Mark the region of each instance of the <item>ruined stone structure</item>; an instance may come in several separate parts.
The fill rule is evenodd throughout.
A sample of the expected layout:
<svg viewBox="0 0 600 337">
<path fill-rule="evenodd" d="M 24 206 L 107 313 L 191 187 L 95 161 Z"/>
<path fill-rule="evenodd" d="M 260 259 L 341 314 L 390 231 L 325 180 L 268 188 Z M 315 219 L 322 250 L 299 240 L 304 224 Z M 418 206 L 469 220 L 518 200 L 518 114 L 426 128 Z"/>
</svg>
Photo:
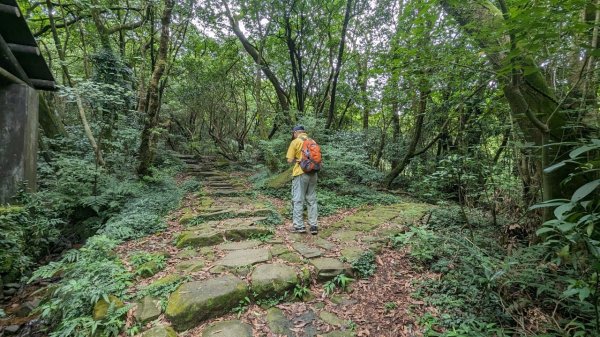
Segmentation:
<svg viewBox="0 0 600 337">
<path fill-rule="evenodd" d="M 38 119 L 39 99 L 37 90 L 54 90 L 55 86 L 54 79 L 44 59 L 28 26 L 19 9 L 15 0 L 0 0 L 0 204 L 9 203 L 20 186 L 24 186 L 29 190 L 35 190 L 36 182 L 36 170 L 38 135 Z"/>
</svg>

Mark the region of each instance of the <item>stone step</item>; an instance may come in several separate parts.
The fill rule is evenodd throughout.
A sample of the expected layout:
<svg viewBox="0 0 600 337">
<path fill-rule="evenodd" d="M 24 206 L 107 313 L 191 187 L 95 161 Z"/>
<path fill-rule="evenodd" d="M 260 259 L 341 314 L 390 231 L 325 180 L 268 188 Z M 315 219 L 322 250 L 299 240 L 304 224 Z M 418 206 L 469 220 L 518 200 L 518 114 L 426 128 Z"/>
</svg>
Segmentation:
<svg viewBox="0 0 600 337">
<path fill-rule="evenodd" d="M 204 329 L 202 333 L 202 337 L 253 337 L 253 331 L 251 326 L 238 320 L 229 320 L 215 323 L 209 325 Z"/>
<path fill-rule="evenodd" d="M 173 328 L 178 331 L 183 331 L 195 327 L 207 319 L 219 316 L 230 312 L 232 308 L 238 305 L 240 300 L 244 299 L 248 294 L 248 290 L 247 283 L 236 277 L 230 275 L 226 275 L 215 278 L 201 281 L 194 281 L 182 284 L 170 295 L 165 315 L 172 324 Z"/>
</svg>

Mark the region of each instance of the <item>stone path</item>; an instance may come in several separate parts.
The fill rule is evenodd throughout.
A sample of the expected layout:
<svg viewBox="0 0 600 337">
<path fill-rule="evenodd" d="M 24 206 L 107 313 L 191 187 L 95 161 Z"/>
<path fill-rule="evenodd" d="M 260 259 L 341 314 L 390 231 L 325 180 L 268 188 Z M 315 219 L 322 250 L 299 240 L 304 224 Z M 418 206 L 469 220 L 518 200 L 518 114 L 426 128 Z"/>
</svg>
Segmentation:
<svg viewBox="0 0 600 337">
<path fill-rule="evenodd" d="M 166 251 L 165 268 L 145 280 L 143 285 L 136 285 L 135 290 L 167 289 L 162 298 L 147 296 L 140 299 L 137 305 L 135 319 L 145 327 L 141 335 L 147 337 L 170 336 L 219 336 L 223 337 L 268 336 L 355 336 L 356 326 L 319 306 L 314 291 L 300 294 L 307 308 L 297 316 L 289 316 L 282 305 L 272 306 L 277 303 L 295 301 L 294 290 L 313 288 L 341 274 L 353 276 L 352 263 L 368 250 L 378 253 L 384 248 L 390 235 L 405 230 L 406 223 L 422 217 L 429 206 L 420 204 L 383 206 L 363 209 L 322 228 L 318 236 L 290 233 L 273 206 L 249 188 L 246 180 L 240 175 L 222 173 L 227 162 L 219 162 L 216 158 L 181 156 L 188 166 L 188 171 L 202 183 L 202 187 L 176 215 L 168 232 L 159 237 L 151 244 L 143 242 L 136 246 L 149 252 Z M 254 303 L 266 305 L 260 327 L 244 317 L 237 318 L 233 311 L 241 312 Z M 339 305 L 352 305 L 357 301 L 343 295 L 335 295 Z"/>
</svg>

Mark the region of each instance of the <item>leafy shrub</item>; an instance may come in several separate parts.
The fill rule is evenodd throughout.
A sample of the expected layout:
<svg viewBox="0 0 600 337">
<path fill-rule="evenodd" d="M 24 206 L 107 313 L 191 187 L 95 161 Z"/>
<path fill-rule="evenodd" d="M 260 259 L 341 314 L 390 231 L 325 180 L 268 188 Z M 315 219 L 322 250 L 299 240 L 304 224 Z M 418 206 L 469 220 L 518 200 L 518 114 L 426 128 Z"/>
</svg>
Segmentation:
<svg viewBox="0 0 600 337">
<path fill-rule="evenodd" d="M 375 254 L 371 251 L 367 251 L 360 255 L 358 259 L 352 263 L 352 267 L 359 277 L 363 278 L 367 278 L 371 276 L 375 273 L 376 269 L 375 258 Z"/>
<path fill-rule="evenodd" d="M 113 252 L 117 242 L 105 236 L 94 236 L 87 241 L 86 245 L 77 250 L 72 250 L 65 254 L 59 262 L 52 262 L 35 271 L 30 281 L 54 277 L 58 275 L 62 277 L 61 281 L 51 286 L 51 294 L 41 305 L 39 309 L 43 318 L 56 327 L 50 336 L 91 336 L 98 330 L 102 331 L 100 336 L 116 336 L 124 325 L 124 321 L 117 318 L 124 313 L 120 310 L 109 312 L 108 316 L 97 322 L 91 317 L 93 305 L 101 299 L 108 301 L 109 294 L 123 299 L 126 290 L 131 284 L 132 276 Z"/>
</svg>

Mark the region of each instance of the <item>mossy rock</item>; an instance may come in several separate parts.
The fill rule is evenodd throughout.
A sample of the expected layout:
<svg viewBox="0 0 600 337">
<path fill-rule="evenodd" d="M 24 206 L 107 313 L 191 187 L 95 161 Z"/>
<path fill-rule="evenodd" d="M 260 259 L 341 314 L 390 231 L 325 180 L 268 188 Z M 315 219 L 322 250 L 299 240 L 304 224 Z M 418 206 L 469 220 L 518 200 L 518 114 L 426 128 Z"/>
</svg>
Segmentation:
<svg viewBox="0 0 600 337">
<path fill-rule="evenodd" d="M 270 188 L 277 189 L 286 187 L 292 180 L 292 175 L 293 167 L 290 167 L 285 171 L 274 176 L 270 178 L 266 181 L 265 185 Z"/>
<path fill-rule="evenodd" d="M 136 274 L 143 278 L 146 278 L 151 277 L 157 273 L 162 269 L 158 264 L 156 261 L 148 261 L 139 266 L 136 271 Z"/>
<path fill-rule="evenodd" d="M 274 263 L 272 264 L 265 264 L 257 266 L 252 273 L 251 280 L 252 278 L 251 290 L 259 296 L 257 297 L 274 296 L 285 293 L 284 292 L 294 287 L 298 282 L 298 277 L 295 268 L 281 263 Z"/>
<path fill-rule="evenodd" d="M 194 327 L 207 319 L 227 313 L 233 308 L 244 298 L 248 295 L 247 283 L 236 277 L 228 275 L 201 281 L 196 281 L 183 284 L 176 290 L 170 296 L 165 315 L 171 322 L 176 331 L 183 331 Z"/>
<path fill-rule="evenodd" d="M 247 226 L 242 226 L 235 228 L 227 229 L 224 234 L 227 240 L 234 241 L 240 241 L 263 235 L 268 235 L 271 233 L 270 229 L 264 226 L 260 225 L 251 225 Z"/>
<path fill-rule="evenodd" d="M 153 282 L 149 284 L 146 288 L 151 288 L 149 287 L 155 288 L 159 288 L 164 286 L 170 284 L 178 282 L 182 279 L 182 276 L 176 274 L 172 274 L 167 276 L 160 278 Z"/>
<path fill-rule="evenodd" d="M 212 230 L 213 231 L 188 231 L 182 232 L 180 236 L 177 238 L 176 245 L 177 248 L 189 247 L 202 247 L 215 245 L 224 242 L 223 235 L 221 232 L 216 231 Z"/>
<path fill-rule="evenodd" d="M 161 309 L 160 300 L 150 296 L 146 296 L 137 302 L 137 306 L 135 311 L 135 315 L 136 321 L 142 323 L 140 324 L 145 324 L 158 318 L 161 313 Z"/>
<path fill-rule="evenodd" d="M 204 329 L 202 333 L 202 337 L 252 337 L 253 335 L 252 327 L 249 325 L 238 320 L 231 320 L 227 321 L 223 321 L 215 323 L 209 325 Z"/>
<path fill-rule="evenodd" d="M 174 328 L 162 326 L 157 326 L 143 333 L 142 332 L 142 337 L 177 337 L 176 331 L 172 329 Z"/>
<path fill-rule="evenodd" d="M 109 308 L 118 309 L 123 308 L 125 305 L 123 301 L 113 295 L 108 295 L 108 302 L 103 298 L 97 301 L 93 309 L 93 319 L 98 321 L 106 318 L 109 310 Z"/>
<path fill-rule="evenodd" d="M 289 252 L 287 253 L 283 253 L 277 257 L 285 261 L 293 263 L 302 263 L 303 260 L 302 259 L 297 253 L 293 252 Z"/>
<path fill-rule="evenodd" d="M 268 326 L 272 333 L 276 334 L 277 336 L 284 335 L 287 337 L 294 337 L 297 335 L 291 330 L 294 326 L 290 319 L 287 318 L 282 310 L 278 308 L 274 307 L 267 310 L 267 315 L 266 317 Z"/>
<path fill-rule="evenodd" d="M 286 246 L 282 244 L 275 244 L 270 248 L 271 254 L 274 256 L 278 256 L 287 253 L 291 252 L 290 251 L 287 246 Z"/>
<path fill-rule="evenodd" d="M 346 247 L 341 250 L 341 255 L 347 262 L 352 263 L 356 261 L 362 255 L 364 251 L 362 248 L 358 247 Z"/>
<path fill-rule="evenodd" d="M 347 321 L 344 320 L 340 318 L 336 315 L 330 312 L 326 311 L 321 311 L 319 315 L 320 319 L 326 323 L 330 325 L 331 325 L 339 327 L 344 327 L 347 325 Z"/>
<path fill-rule="evenodd" d="M 205 265 L 204 261 L 201 259 L 194 259 L 192 260 L 185 261 L 178 263 L 175 267 L 175 269 L 181 272 L 188 273 L 193 273 L 199 271 L 203 269 Z"/>
</svg>

